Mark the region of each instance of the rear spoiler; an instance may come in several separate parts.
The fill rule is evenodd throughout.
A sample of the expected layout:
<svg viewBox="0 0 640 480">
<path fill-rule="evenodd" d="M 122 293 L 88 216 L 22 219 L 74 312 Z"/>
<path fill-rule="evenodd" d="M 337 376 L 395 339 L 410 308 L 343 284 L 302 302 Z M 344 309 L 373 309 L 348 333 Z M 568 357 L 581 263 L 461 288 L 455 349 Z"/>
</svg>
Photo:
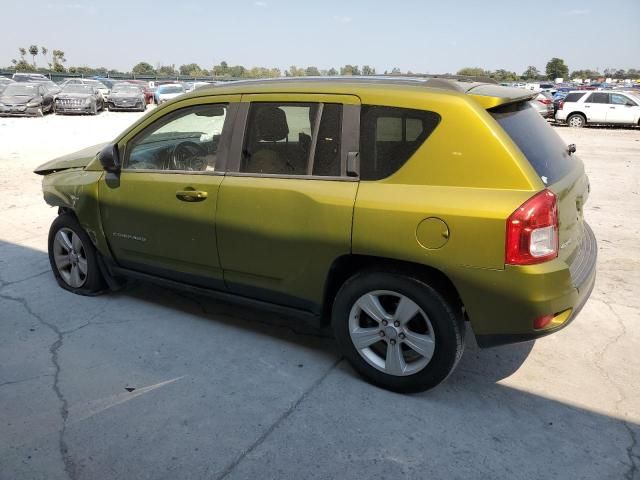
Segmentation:
<svg viewBox="0 0 640 480">
<path fill-rule="evenodd" d="M 466 93 L 471 96 L 485 109 L 489 109 L 505 105 L 529 101 L 536 97 L 539 93 L 527 89 L 515 88 L 489 84 L 479 84 L 467 90 Z"/>
</svg>

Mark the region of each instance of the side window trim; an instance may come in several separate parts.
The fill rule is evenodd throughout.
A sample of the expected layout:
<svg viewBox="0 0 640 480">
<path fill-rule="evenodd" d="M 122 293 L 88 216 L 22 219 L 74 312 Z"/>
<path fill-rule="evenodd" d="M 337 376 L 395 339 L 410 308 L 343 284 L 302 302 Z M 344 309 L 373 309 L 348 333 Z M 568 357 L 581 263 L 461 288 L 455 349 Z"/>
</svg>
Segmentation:
<svg viewBox="0 0 640 480">
<path fill-rule="evenodd" d="M 308 176 L 312 175 L 317 144 L 318 136 L 322 114 L 324 110 L 324 103 L 319 103 L 318 106 L 315 117 L 315 123 L 312 132 L 312 141 L 310 147 L 309 157 L 307 163 L 307 171 L 306 175 Z"/>
</svg>

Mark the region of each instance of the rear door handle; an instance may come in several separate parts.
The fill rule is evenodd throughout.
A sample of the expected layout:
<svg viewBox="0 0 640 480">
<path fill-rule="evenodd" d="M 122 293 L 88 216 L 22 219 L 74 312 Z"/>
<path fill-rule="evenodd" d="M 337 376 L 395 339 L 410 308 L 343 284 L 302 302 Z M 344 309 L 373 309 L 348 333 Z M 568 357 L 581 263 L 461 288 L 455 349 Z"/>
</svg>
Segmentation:
<svg viewBox="0 0 640 480">
<path fill-rule="evenodd" d="M 184 190 L 182 191 L 176 191 L 176 197 L 180 200 L 190 202 L 197 202 L 205 200 L 208 196 L 208 192 L 204 191 L 190 190 Z"/>
</svg>

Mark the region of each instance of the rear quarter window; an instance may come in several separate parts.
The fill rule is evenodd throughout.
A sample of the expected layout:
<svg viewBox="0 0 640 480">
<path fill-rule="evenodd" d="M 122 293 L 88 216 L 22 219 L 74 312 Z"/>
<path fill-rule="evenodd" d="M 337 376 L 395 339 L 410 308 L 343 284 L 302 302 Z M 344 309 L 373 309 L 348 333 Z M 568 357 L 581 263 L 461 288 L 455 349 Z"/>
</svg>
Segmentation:
<svg viewBox="0 0 640 480">
<path fill-rule="evenodd" d="M 361 113 L 360 138 L 360 179 L 365 180 L 378 180 L 388 177 L 401 168 L 436 128 L 440 120 L 440 116 L 436 113 L 428 111 L 411 109 L 370 105 L 363 105 Z"/>
<path fill-rule="evenodd" d="M 568 148 L 553 129 L 528 103 L 524 102 L 494 109 L 490 113 L 498 123 L 516 144 L 540 177 L 545 185 L 551 185 L 561 179 L 572 169 L 574 158 L 568 154 Z"/>
</svg>

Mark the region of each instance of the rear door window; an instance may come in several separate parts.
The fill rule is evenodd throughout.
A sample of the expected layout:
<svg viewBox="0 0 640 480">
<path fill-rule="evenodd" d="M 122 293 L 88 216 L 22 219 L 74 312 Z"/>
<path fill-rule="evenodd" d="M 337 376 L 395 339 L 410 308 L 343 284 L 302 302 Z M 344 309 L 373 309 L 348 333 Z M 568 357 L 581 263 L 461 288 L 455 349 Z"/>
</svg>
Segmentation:
<svg viewBox="0 0 640 480">
<path fill-rule="evenodd" d="M 343 108 L 341 104 L 321 103 L 269 103 L 255 102 L 251 104 L 245 135 L 240 172 L 257 174 L 337 176 L 341 176 L 341 133 Z"/>
<path fill-rule="evenodd" d="M 594 103 L 605 104 L 609 103 L 609 95 L 608 93 L 600 92 L 595 92 L 590 95 L 589 98 L 587 98 L 585 103 Z"/>
<path fill-rule="evenodd" d="M 428 111 L 400 108 L 368 105 L 363 105 L 361 115 L 360 138 L 360 179 L 365 180 L 377 180 L 385 178 L 391 175 L 401 168 L 435 129 L 441 117 L 436 113 Z"/>
<path fill-rule="evenodd" d="M 517 145 L 546 185 L 550 185 L 556 182 L 566 175 L 572 169 L 573 159 L 568 153 L 567 146 L 556 133 L 528 102 L 496 108 L 490 112 L 493 117 Z"/>
<path fill-rule="evenodd" d="M 583 97 L 585 93 L 581 92 L 575 93 L 576 92 L 572 93 L 569 93 L 565 98 L 565 103 L 573 102 L 577 102 L 579 99 Z"/>
</svg>

